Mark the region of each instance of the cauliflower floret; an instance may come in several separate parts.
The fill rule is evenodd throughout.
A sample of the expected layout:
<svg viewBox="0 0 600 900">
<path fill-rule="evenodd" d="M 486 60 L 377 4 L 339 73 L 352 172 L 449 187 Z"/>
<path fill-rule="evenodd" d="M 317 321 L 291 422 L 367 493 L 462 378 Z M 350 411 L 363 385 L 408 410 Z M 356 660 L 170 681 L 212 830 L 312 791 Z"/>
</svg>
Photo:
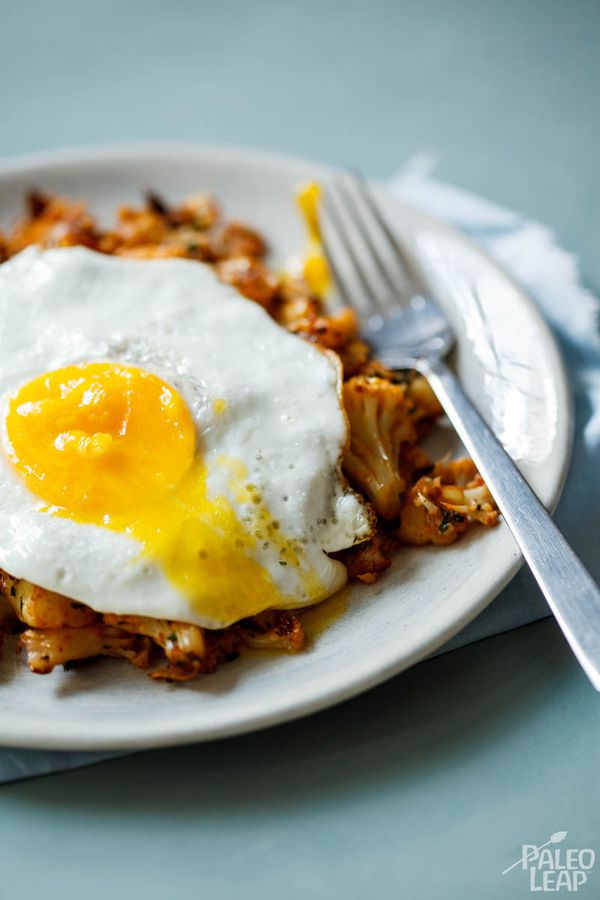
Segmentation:
<svg viewBox="0 0 600 900">
<path fill-rule="evenodd" d="M 149 665 L 152 643 L 149 638 L 138 635 L 131 635 L 122 630 L 104 625 L 92 625 L 75 628 L 28 629 L 20 635 L 19 650 L 24 649 L 26 653 L 28 666 L 33 672 L 41 674 L 49 673 L 56 666 L 98 656 L 124 657 L 138 667 L 145 668 Z"/>
<path fill-rule="evenodd" d="M 426 419 L 434 419 L 440 416 L 443 411 L 439 402 L 428 381 L 422 375 L 416 374 L 407 381 L 407 397 L 415 404 L 415 421 L 420 421 Z"/>
<path fill-rule="evenodd" d="M 398 536 L 403 543 L 411 545 L 433 544 L 442 545 L 453 543 L 468 526 L 470 521 L 476 520 L 488 527 L 493 527 L 497 522 L 499 513 L 492 496 L 471 460 L 466 459 L 438 463 L 430 476 L 422 476 L 405 496 Z"/>
<path fill-rule="evenodd" d="M 276 297 L 279 286 L 278 279 L 265 265 L 259 258 L 246 256 L 237 256 L 226 258 L 216 263 L 216 270 L 221 280 L 234 287 L 247 298 L 252 300 L 267 308 L 271 306 Z"/>
<path fill-rule="evenodd" d="M 194 670 L 195 675 L 199 670 L 198 666 L 206 654 L 206 646 L 203 629 L 195 625 L 175 621 L 139 616 L 105 614 L 103 618 L 106 624 L 130 633 L 147 636 L 162 648 L 167 658 L 172 665 L 181 669 Z"/>
<path fill-rule="evenodd" d="M 285 324 L 288 330 L 311 342 L 340 353 L 351 343 L 357 340 L 358 325 L 356 314 L 353 310 L 347 307 L 332 315 L 326 315 L 320 312 L 318 303 L 312 306 L 309 300 L 298 299 L 284 303 L 278 312 L 278 321 Z M 368 351 L 367 346 L 360 342 L 363 347 L 363 355 Z M 302 315 L 304 306 L 306 314 Z"/>
<path fill-rule="evenodd" d="M 31 244 L 39 244 L 45 247 L 63 247 L 77 245 L 83 245 L 96 249 L 99 236 L 95 222 L 82 203 L 72 201 L 56 196 L 46 195 L 36 190 L 31 190 L 27 196 L 27 207 L 25 215 L 16 223 L 4 241 L 4 255 L 8 258 Z"/>
<path fill-rule="evenodd" d="M 444 510 L 457 514 L 467 516 L 472 520 L 476 520 L 489 527 L 494 526 L 497 522 L 499 514 L 496 504 L 485 482 L 471 459 L 466 458 L 448 462 L 441 461 L 434 468 L 432 476 L 439 479 L 442 486 L 440 503 Z"/>
<path fill-rule="evenodd" d="M 344 405 L 350 426 L 350 447 L 345 455 L 343 463 L 344 472 L 360 491 L 366 494 L 380 516 L 385 519 L 393 519 L 399 515 L 402 495 L 407 485 L 399 465 L 402 445 L 416 441 L 416 433 L 412 418 L 415 408 L 413 402 L 408 399 L 406 385 L 393 383 L 383 378 L 360 375 L 350 378 L 344 385 Z"/>
<path fill-rule="evenodd" d="M 157 681 L 180 682 L 189 680 L 200 674 L 209 674 L 215 671 L 221 664 L 232 660 L 239 656 L 240 639 L 235 628 L 230 628 L 225 630 L 215 631 L 207 631 L 203 633 L 204 651 L 204 656 L 194 658 L 188 657 L 187 663 L 183 665 L 178 664 L 169 659 L 168 665 L 150 672 L 150 677 Z M 187 627 L 178 623 L 181 629 Z M 187 626 L 192 628 L 196 626 Z"/>
<path fill-rule="evenodd" d="M 375 359 L 370 359 L 361 366 L 359 374 L 371 377 L 381 378 L 396 384 L 403 384 L 406 389 L 406 397 L 414 404 L 415 408 L 413 415 L 415 420 L 434 419 L 441 415 L 443 410 L 427 379 L 415 370 L 391 370 Z"/>
<path fill-rule="evenodd" d="M 374 583 L 380 574 L 391 565 L 392 556 L 396 543 L 379 528 L 369 540 L 333 554 L 334 558 L 339 559 L 346 567 L 350 578 L 357 579 L 370 584 Z"/>
<path fill-rule="evenodd" d="M 25 579 L 17 579 L 0 569 L 0 593 L 12 608 L 19 620 L 30 627 L 41 628 L 81 627 L 95 623 L 99 617 L 93 610 L 81 603 L 33 584 Z"/>
<path fill-rule="evenodd" d="M 402 511 L 398 535 L 401 542 L 408 545 L 417 546 L 428 544 L 443 545 L 453 543 L 468 526 L 468 521 L 465 515 L 445 511 L 441 502 L 441 487 L 438 480 L 423 476 L 407 493 Z"/>
<path fill-rule="evenodd" d="M 238 623 L 237 630 L 241 639 L 247 646 L 258 649 L 282 650 L 292 654 L 303 650 L 306 642 L 305 633 L 301 622 L 298 617 L 286 610 L 267 610 L 253 617 L 245 619 Z"/>
</svg>

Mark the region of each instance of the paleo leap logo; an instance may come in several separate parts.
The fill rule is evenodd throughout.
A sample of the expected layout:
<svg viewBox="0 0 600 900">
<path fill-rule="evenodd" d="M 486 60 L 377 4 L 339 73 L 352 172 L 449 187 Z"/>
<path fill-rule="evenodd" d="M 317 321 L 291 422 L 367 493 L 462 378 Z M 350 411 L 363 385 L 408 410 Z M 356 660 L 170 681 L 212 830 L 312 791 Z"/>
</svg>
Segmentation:
<svg viewBox="0 0 600 900">
<path fill-rule="evenodd" d="M 502 876 L 518 867 L 529 872 L 529 892 L 577 892 L 588 880 L 588 874 L 595 864 L 596 855 L 594 849 L 576 849 L 550 848 L 550 845 L 561 844 L 569 833 L 565 831 L 560 831 L 552 834 L 546 842 L 538 846 L 523 844 L 521 858 L 504 870 Z"/>
</svg>

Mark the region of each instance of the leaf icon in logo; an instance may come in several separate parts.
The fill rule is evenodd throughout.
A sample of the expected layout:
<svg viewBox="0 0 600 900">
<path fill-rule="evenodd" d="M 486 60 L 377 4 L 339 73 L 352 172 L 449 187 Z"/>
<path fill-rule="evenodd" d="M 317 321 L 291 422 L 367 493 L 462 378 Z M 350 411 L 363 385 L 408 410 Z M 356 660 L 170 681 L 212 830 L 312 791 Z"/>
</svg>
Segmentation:
<svg viewBox="0 0 600 900">
<path fill-rule="evenodd" d="M 553 833 L 547 841 L 537 847 L 533 847 L 533 849 L 529 854 L 522 857 L 502 872 L 502 876 L 506 874 L 517 866 L 525 863 L 550 844 L 554 844 L 562 842 L 564 840 L 568 833 L 567 831 L 559 831 L 554 833 Z"/>
<path fill-rule="evenodd" d="M 552 834 L 548 843 L 552 843 L 554 844 L 562 842 L 564 840 L 568 833 L 567 831 L 560 831 Z"/>
</svg>

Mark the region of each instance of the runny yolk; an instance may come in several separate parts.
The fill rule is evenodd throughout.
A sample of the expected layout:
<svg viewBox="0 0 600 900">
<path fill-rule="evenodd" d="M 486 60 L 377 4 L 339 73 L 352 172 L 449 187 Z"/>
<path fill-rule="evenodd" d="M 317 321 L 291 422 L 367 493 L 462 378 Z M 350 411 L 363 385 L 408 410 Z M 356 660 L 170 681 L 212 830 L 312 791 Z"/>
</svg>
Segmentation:
<svg viewBox="0 0 600 900">
<path fill-rule="evenodd" d="M 325 298 L 330 288 L 330 274 L 324 253 L 319 218 L 319 205 L 321 194 L 321 189 L 319 185 L 311 182 L 300 187 L 296 194 L 296 200 L 308 232 L 308 244 L 303 263 L 304 277 L 309 287 L 318 298 Z"/>
<path fill-rule="evenodd" d="M 168 579 L 186 596 L 197 611 L 218 623 L 232 622 L 284 601 L 268 572 L 251 555 L 259 537 L 241 523 L 228 496 L 208 496 L 207 469 L 197 449 L 195 425 L 188 407 L 177 391 L 152 373 L 131 366 L 102 362 L 70 366 L 42 375 L 25 384 L 9 402 L 4 437 L 8 456 L 30 491 L 44 501 L 43 511 L 128 534 L 141 543 L 145 557 L 158 564 Z M 241 462 L 227 468 L 228 491 L 238 505 L 257 503 L 244 483 L 246 472 Z M 268 512 L 263 509 L 263 526 L 269 529 Z"/>
</svg>

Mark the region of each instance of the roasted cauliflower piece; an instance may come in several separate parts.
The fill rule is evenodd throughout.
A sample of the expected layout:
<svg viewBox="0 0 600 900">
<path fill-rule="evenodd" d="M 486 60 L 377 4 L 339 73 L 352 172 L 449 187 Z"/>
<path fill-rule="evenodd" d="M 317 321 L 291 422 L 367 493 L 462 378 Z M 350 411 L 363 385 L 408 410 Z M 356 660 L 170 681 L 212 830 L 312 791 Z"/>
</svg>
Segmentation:
<svg viewBox="0 0 600 900">
<path fill-rule="evenodd" d="M 105 253 L 137 259 L 192 258 L 203 261 L 211 260 L 210 242 L 206 232 L 197 231 L 189 225 L 173 225 L 170 220 L 149 208 L 138 210 L 125 207 L 119 210 L 117 223 L 114 229 L 103 234 L 99 243 L 99 249 Z"/>
<path fill-rule="evenodd" d="M 54 628 L 69 627 L 78 628 L 95 622 L 100 618 L 93 610 L 81 603 L 35 585 L 24 579 L 16 579 L 0 569 L 0 592 L 10 605 L 21 622 L 33 628 Z"/>
<path fill-rule="evenodd" d="M 397 543 L 379 529 L 369 540 L 350 548 L 338 552 L 332 555 L 343 562 L 347 569 L 349 578 L 357 579 L 369 584 L 374 583 L 381 572 L 385 571 L 391 564 L 391 556 Z"/>
<path fill-rule="evenodd" d="M 87 211 L 84 204 L 59 197 L 47 195 L 37 190 L 31 190 L 26 199 L 26 213 L 14 226 L 5 239 L 5 256 L 12 256 L 31 244 L 38 244 L 44 247 L 62 247 L 80 245 L 96 248 L 99 236 L 95 221 Z"/>
<path fill-rule="evenodd" d="M 174 206 L 166 202 L 162 196 L 153 191 L 147 191 L 145 195 L 146 205 L 146 210 L 160 217 L 171 227 L 188 226 L 195 230 L 206 230 L 217 222 L 220 212 L 216 201 L 208 194 L 199 192 L 186 196 L 180 206 Z"/>
<path fill-rule="evenodd" d="M 176 211 L 176 215 L 179 223 L 191 225 L 197 230 L 206 230 L 216 223 L 220 214 L 219 206 L 211 195 L 203 192 L 196 192 L 185 197 L 181 205 Z"/>
<path fill-rule="evenodd" d="M 493 527 L 498 522 L 499 512 L 495 502 L 488 488 L 472 460 L 467 458 L 451 461 L 442 461 L 436 464 L 432 473 L 432 477 L 439 478 L 442 486 L 441 504 L 443 509 L 450 512 L 467 516 L 469 519 L 478 521 L 488 527 Z"/>
<path fill-rule="evenodd" d="M 370 348 L 366 342 L 358 338 L 350 338 L 345 345 L 336 351 L 339 355 L 343 366 L 344 377 L 349 378 L 356 374 L 360 374 L 362 368 L 368 359 L 370 354 Z"/>
<path fill-rule="evenodd" d="M 470 521 L 478 521 L 488 527 L 493 527 L 498 521 L 499 512 L 491 495 L 471 460 L 464 459 L 435 465 L 431 476 L 422 476 L 407 493 L 402 510 L 398 536 L 402 543 L 413 545 L 434 544 L 443 545 L 454 542 L 467 527 Z"/>
<path fill-rule="evenodd" d="M 308 316 L 288 325 L 289 330 L 310 341 L 332 350 L 341 351 L 349 342 L 357 337 L 358 325 L 356 314 L 351 308 L 343 308 L 337 313 L 330 315 L 321 314 Z"/>
<path fill-rule="evenodd" d="M 243 620 L 238 624 L 237 629 L 242 641 L 248 646 L 253 648 L 284 651 L 294 653 L 303 649 L 306 641 L 303 627 L 298 617 L 288 611 L 282 610 L 268 610 L 253 617 Z"/>
<path fill-rule="evenodd" d="M 237 289 L 241 294 L 267 308 L 272 304 L 277 295 L 279 284 L 277 277 L 268 269 L 260 259 L 246 256 L 236 256 L 218 261 L 215 266 L 217 274 L 221 280 Z"/>
<path fill-rule="evenodd" d="M 400 471 L 406 483 L 410 485 L 414 484 L 422 475 L 431 474 L 435 466 L 428 456 L 418 444 L 406 444 L 401 447 L 399 466 Z"/>
<path fill-rule="evenodd" d="M 212 236 L 211 246 L 216 259 L 220 259 L 240 257 L 249 257 L 262 258 L 267 250 L 266 243 L 258 232 L 243 223 L 236 221 L 232 221 L 215 230 Z"/>
<path fill-rule="evenodd" d="M 355 311 L 348 307 L 343 308 L 333 314 L 326 314 L 322 303 L 311 291 L 303 278 L 289 276 L 284 274 L 280 280 L 277 305 L 274 306 L 272 313 L 277 322 L 290 331 L 327 349 L 331 349 L 342 355 L 351 343 L 355 344 L 353 351 L 354 360 L 348 359 L 355 368 L 367 360 L 369 352 L 367 345 L 358 339 L 358 320 Z"/>
<path fill-rule="evenodd" d="M 415 374 L 406 381 L 406 389 L 407 397 L 414 405 L 414 412 L 415 422 L 425 420 L 434 420 L 442 414 L 443 410 L 435 394 L 426 379 L 419 374 Z"/>
<path fill-rule="evenodd" d="M 291 331 L 300 330 L 303 324 L 310 321 L 319 315 L 320 305 L 318 300 L 310 295 L 296 280 L 292 291 L 290 287 L 290 282 L 284 279 L 281 284 L 279 303 L 274 310 L 274 318 L 281 325 Z"/>
<path fill-rule="evenodd" d="M 191 669 L 195 675 L 199 670 L 196 664 L 202 661 L 206 654 L 206 645 L 203 629 L 195 625 L 168 620 L 153 619 L 149 617 L 106 614 L 102 617 L 107 625 L 114 626 L 130 633 L 143 635 L 148 637 L 162 648 L 171 666 L 183 670 Z"/>
<path fill-rule="evenodd" d="M 39 674 L 47 674 L 57 665 L 65 665 L 74 661 L 100 656 L 122 657 L 127 659 L 137 667 L 145 668 L 149 665 L 152 646 L 151 640 L 143 636 L 129 634 L 122 630 L 105 625 L 92 625 L 79 628 L 29 629 L 20 634 L 19 651 L 24 648 L 27 658 L 27 664 L 32 671 Z"/>
<path fill-rule="evenodd" d="M 398 537 L 401 542 L 408 545 L 417 546 L 428 544 L 445 545 L 453 543 L 468 526 L 468 521 L 466 516 L 444 510 L 441 504 L 441 489 L 438 481 L 424 476 L 407 492 L 398 530 Z"/>
<path fill-rule="evenodd" d="M 393 383 L 383 378 L 373 376 L 359 375 L 349 379 L 343 386 L 344 405 L 350 426 L 350 446 L 344 457 L 343 470 L 355 487 L 367 496 L 377 512 L 384 519 L 395 519 L 400 513 L 402 495 L 408 485 L 400 469 L 400 456 L 403 445 L 414 442 L 416 435 L 412 417 L 415 409 L 414 403 L 407 398 L 406 385 Z"/>
<path fill-rule="evenodd" d="M 236 629 L 230 627 L 229 629 L 204 632 L 205 652 L 203 657 L 191 660 L 187 666 L 181 666 L 170 663 L 166 666 L 155 670 L 149 673 L 152 679 L 170 682 L 178 682 L 190 680 L 200 674 L 209 674 L 215 671 L 221 664 L 231 661 L 239 656 L 240 639 Z"/>
</svg>

